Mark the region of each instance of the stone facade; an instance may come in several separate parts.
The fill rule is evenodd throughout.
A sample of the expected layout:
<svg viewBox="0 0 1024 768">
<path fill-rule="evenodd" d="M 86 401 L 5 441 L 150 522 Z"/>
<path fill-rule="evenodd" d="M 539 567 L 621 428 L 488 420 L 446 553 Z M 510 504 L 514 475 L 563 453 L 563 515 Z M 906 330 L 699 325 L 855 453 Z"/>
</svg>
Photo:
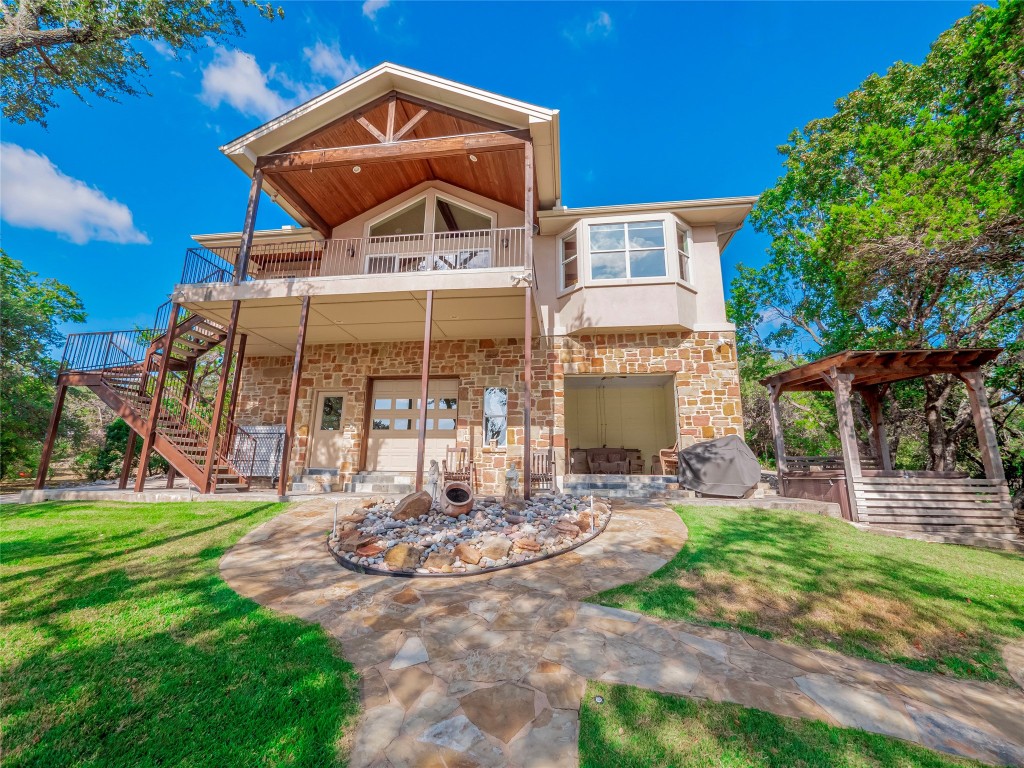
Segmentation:
<svg viewBox="0 0 1024 768">
<path fill-rule="evenodd" d="M 607 333 L 591 336 L 542 338 L 534 341 L 532 451 L 541 453 L 553 448 L 558 473 L 564 470 L 565 429 L 564 404 L 566 375 L 674 373 L 681 445 L 731 434 L 743 434 L 734 335 L 730 332 Z M 478 481 L 482 492 L 501 492 L 508 463 L 516 460 L 521 468 L 524 437 L 522 413 L 523 339 L 438 340 L 431 347 L 431 377 L 460 379 L 457 430 L 458 446 L 470 447 L 477 469 Z M 344 482 L 358 472 L 363 451 L 363 427 L 373 378 L 404 376 L 418 378 L 422 351 L 420 341 L 314 345 L 307 348 L 300 381 L 290 476 L 300 474 L 306 465 L 311 413 L 317 391 L 334 390 L 344 393 L 343 457 L 338 468 Z M 282 424 L 285 420 L 292 366 L 292 357 L 248 358 L 244 364 L 236 416 L 239 424 Z M 483 392 L 491 386 L 508 388 L 508 448 L 492 451 L 483 445 Z"/>
</svg>

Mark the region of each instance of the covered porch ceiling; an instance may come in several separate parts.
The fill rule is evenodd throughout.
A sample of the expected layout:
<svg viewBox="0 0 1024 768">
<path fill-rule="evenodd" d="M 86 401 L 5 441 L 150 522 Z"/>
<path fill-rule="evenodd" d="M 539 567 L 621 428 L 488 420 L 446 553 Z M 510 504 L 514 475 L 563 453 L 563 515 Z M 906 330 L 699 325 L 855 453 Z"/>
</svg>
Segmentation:
<svg viewBox="0 0 1024 768">
<path fill-rule="evenodd" d="M 311 296 L 305 345 L 359 342 L 422 341 L 426 316 L 426 291 L 365 294 L 334 294 Z M 524 289 L 508 288 L 479 291 L 470 296 L 460 291 L 434 291 L 432 317 L 432 340 L 483 338 L 522 338 L 524 334 L 525 312 Z M 302 296 L 291 296 L 241 301 L 238 331 L 247 335 L 246 356 L 294 355 L 299 325 Z M 183 302 L 183 306 L 226 326 L 230 320 L 232 301 L 211 301 L 207 302 Z"/>
<path fill-rule="evenodd" d="M 532 173 L 534 209 L 551 206 L 560 198 L 557 137 L 557 112 L 512 100 L 391 64 L 380 65 L 220 148 L 249 175 L 262 174 L 263 190 L 299 221 L 329 238 L 332 229 L 425 182 L 441 181 L 520 209 L 526 207 L 526 144 L 533 145 Z"/>
</svg>

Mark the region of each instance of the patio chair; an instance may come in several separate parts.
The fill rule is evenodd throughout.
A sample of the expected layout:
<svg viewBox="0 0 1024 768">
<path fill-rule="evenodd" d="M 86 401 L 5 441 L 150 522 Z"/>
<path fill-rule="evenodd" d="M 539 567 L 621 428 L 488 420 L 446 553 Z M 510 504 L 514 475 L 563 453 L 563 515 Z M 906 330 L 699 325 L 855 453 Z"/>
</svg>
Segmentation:
<svg viewBox="0 0 1024 768">
<path fill-rule="evenodd" d="M 659 450 L 657 458 L 661 468 L 662 475 L 676 475 L 678 472 L 678 454 L 679 446 L 678 441 L 670 448 Z"/>
<path fill-rule="evenodd" d="M 442 461 L 442 485 L 455 481 L 466 483 L 470 486 L 474 493 L 476 492 L 475 475 L 475 464 L 469 456 L 468 448 L 462 447 L 447 447 L 446 456 Z"/>
</svg>

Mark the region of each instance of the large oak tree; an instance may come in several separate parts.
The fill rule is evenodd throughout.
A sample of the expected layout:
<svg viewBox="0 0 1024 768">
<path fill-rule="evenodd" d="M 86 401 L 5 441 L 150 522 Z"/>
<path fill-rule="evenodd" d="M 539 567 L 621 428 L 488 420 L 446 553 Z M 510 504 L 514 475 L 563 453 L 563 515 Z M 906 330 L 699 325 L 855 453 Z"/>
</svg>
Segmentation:
<svg viewBox="0 0 1024 768">
<path fill-rule="evenodd" d="M 997 7 L 980 6 L 941 36 L 920 66 L 896 62 L 884 76 L 870 75 L 856 91 L 838 100 L 835 113 L 796 130 L 781 148 L 785 173 L 761 197 L 751 216 L 756 229 L 771 236 L 768 264 L 758 269 L 743 267 L 732 285 L 731 309 L 745 354 L 763 362 L 750 368 L 757 374 L 775 361 L 813 358 L 844 349 L 1003 346 L 1007 350 L 989 374 L 990 393 L 1007 446 L 1024 444 L 1024 262 L 1024 0 L 1008 0 Z M 974 431 L 969 410 L 954 377 L 934 377 L 923 382 L 923 392 L 897 388 L 889 407 L 897 418 L 913 404 L 924 409 L 928 468 L 948 469 L 963 458 L 964 438 Z"/>
</svg>

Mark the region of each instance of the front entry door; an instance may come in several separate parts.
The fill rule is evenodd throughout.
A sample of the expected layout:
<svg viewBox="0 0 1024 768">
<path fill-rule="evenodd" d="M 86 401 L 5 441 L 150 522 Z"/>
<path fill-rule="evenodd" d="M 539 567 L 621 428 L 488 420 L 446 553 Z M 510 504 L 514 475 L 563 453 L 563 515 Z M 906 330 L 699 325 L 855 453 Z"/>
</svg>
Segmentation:
<svg viewBox="0 0 1024 768">
<path fill-rule="evenodd" d="M 314 412 L 309 468 L 321 468 L 338 469 L 341 463 L 344 448 L 343 443 L 344 425 L 343 410 L 344 400 L 341 392 L 326 391 L 318 393 Z"/>
</svg>

